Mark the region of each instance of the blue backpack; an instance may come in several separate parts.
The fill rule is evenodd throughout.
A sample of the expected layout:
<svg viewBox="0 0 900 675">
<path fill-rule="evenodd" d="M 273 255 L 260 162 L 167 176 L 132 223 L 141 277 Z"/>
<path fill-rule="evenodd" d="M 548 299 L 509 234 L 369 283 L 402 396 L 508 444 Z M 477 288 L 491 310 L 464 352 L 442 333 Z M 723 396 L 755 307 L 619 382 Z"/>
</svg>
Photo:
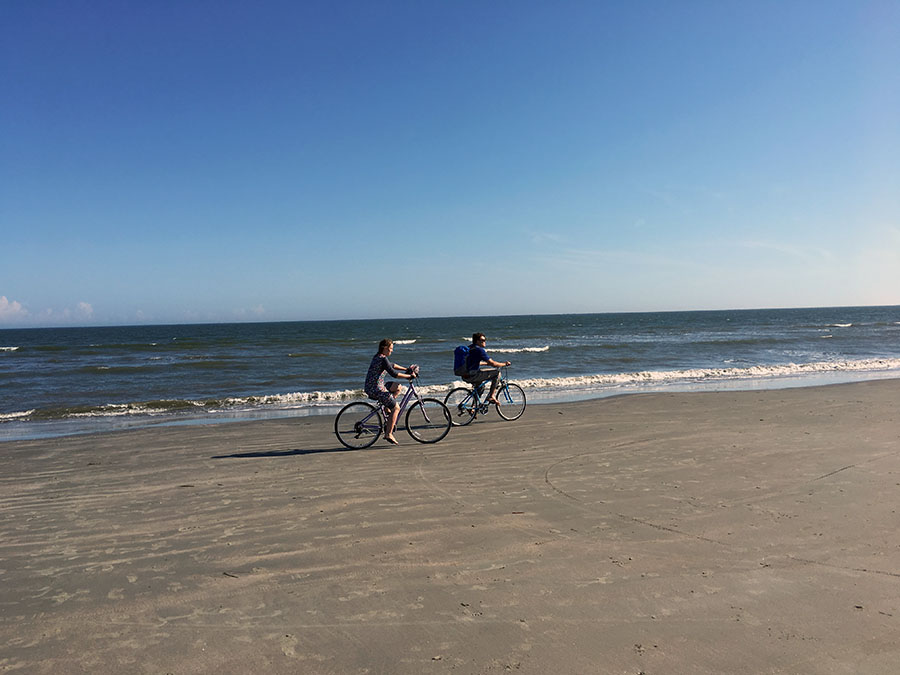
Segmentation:
<svg viewBox="0 0 900 675">
<path fill-rule="evenodd" d="M 466 364 L 469 349 L 469 345 L 460 345 L 454 349 L 454 374 L 458 376 L 463 377 L 467 375 L 468 371 Z"/>
</svg>

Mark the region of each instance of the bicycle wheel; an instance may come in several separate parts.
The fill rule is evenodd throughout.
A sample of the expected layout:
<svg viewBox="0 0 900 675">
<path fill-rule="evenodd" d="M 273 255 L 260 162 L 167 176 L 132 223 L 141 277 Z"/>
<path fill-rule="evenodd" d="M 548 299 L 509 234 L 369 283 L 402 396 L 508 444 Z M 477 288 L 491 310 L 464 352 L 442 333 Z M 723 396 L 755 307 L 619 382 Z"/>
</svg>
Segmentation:
<svg viewBox="0 0 900 675">
<path fill-rule="evenodd" d="M 512 383 L 505 383 L 497 392 L 498 403 L 496 406 L 498 414 L 505 420 L 512 421 L 521 417 L 524 412 L 526 405 L 526 400 L 524 391 L 519 385 Z"/>
<path fill-rule="evenodd" d="M 458 387 L 451 390 L 444 399 L 444 403 L 450 411 L 453 426 L 464 426 L 470 424 L 474 419 L 476 415 L 475 400 L 471 389 L 463 387 Z"/>
<path fill-rule="evenodd" d="M 443 439 L 449 432 L 452 425 L 450 413 L 446 406 L 439 400 L 432 398 L 425 398 L 412 404 L 406 415 L 406 427 L 409 434 L 416 440 L 423 443 L 435 443 Z"/>
<path fill-rule="evenodd" d="M 340 410 L 336 417 L 334 425 L 335 433 L 339 441 L 346 447 L 350 449 L 360 449 L 368 447 L 375 443 L 382 434 L 384 427 L 384 420 L 380 411 L 374 406 L 366 402 L 358 401 L 349 404 Z"/>
</svg>

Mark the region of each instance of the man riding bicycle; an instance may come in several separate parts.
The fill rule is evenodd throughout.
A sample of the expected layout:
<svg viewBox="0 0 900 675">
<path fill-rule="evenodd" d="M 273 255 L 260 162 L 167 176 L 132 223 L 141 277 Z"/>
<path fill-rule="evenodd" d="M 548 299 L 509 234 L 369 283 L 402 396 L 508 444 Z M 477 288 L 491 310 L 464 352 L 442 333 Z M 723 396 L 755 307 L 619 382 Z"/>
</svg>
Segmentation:
<svg viewBox="0 0 900 675">
<path fill-rule="evenodd" d="M 500 376 L 500 367 L 509 366 L 511 362 L 498 362 L 489 357 L 485 349 L 486 339 L 484 333 L 473 333 L 472 344 L 469 349 L 466 359 L 466 367 L 467 373 L 463 376 L 463 380 L 474 385 L 490 380 L 491 385 L 487 402 L 493 404 L 498 404 L 495 394 Z"/>
</svg>

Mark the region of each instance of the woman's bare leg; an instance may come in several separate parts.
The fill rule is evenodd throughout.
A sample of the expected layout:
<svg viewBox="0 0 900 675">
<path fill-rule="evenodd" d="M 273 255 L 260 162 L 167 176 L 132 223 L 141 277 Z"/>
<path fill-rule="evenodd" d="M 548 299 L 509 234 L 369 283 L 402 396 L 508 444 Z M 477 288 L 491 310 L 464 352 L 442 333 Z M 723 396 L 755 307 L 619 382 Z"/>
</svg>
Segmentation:
<svg viewBox="0 0 900 675">
<path fill-rule="evenodd" d="M 393 435 L 396 425 L 399 414 L 400 405 L 396 405 L 392 411 L 390 417 L 388 421 L 388 429 L 385 435 L 386 439 L 390 441 L 397 442 Z"/>
<path fill-rule="evenodd" d="M 400 409 L 399 404 L 395 404 L 388 421 L 388 428 L 385 434 L 386 439 L 395 443 L 397 442 L 393 435 L 399 415 Z M 395 383 L 394 382 L 390 389 L 396 400 L 402 392 L 402 387 Z"/>
</svg>

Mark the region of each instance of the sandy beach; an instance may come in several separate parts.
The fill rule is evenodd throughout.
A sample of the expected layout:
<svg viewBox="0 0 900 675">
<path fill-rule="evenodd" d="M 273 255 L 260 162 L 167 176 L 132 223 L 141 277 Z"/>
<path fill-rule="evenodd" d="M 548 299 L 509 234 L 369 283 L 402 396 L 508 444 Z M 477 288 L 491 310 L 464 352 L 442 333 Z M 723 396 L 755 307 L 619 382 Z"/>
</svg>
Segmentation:
<svg viewBox="0 0 900 675">
<path fill-rule="evenodd" d="M 494 413 L 432 445 L 419 445 L 401 431 L 399 448 L 380 442 L 366 451 L 345 451 L 332 434 L 332 416 L 199 426 L 175 426 L 47 440 L 0 443 L 0 671 L 30 673 L 648 673 L 897 673 L 900 661 L 900 379 L 823 387 L 748 392 L 636 395 L 574 403 L 530 406 L 518 422 L 504 422 Z"/>
</svg>

